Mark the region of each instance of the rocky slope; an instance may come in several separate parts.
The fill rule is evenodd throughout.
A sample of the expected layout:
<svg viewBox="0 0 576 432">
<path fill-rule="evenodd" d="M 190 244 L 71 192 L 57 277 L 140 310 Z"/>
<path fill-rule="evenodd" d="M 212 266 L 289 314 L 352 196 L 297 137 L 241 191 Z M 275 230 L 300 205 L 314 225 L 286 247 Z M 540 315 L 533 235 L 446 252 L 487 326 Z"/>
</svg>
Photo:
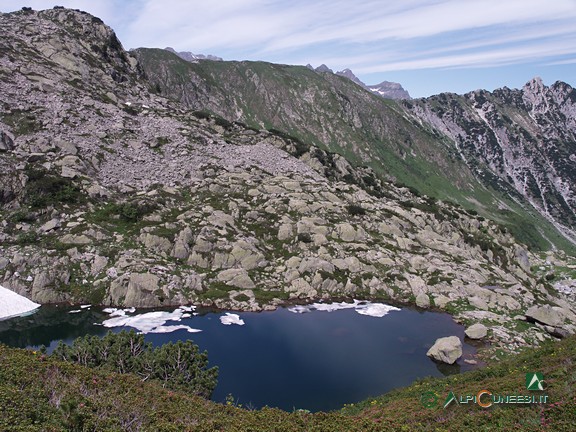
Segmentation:
<svg viewBox="0 0 576 432">
<path fill-rule="evenodd" d="M 510 189 L 526 199 L 543 215 L 555 224 L 569 239 L 576 240 L 575 229 L 576 223 L 576 91 L 566 83 L 557 82 L 549 87 L 545 86 L 540 78 L 534 78 L 520 90 L 498 89 L 492 93 L 481 90 L 464 95 L 444 94 L 421 100 L 404 103 L 409 111 L 436 130 L 451 138 L 462 158 L 476 175 L 486 183 L 492 183 L 495 188 Z"/>
<path fill-rule="evenodd" d="M 559 220 L 566 217 L 566 208 L 558 207 L 557 217 L 552 217 L 535 206 L 531 197 L 509 184 L 507 178 L 491 172 L 479 176 L 476 164 L 483 157 L 466 159 L 455 140 L 457 136 L 450 135 L 431 118 L 417 115 L 411 109 L 424 102 L 397 102 L 378 97 L 372 89 L 357 84 L 351 71 L 321 73 L 316 69 L 256 62 L 206 62 L 191 64 L 163 50 L 139 49 L 134 52 L 154 89 L 194 109 L 206 110 L 231 120 L 239 120 L 253 127 L 282 130 L 304 141 L 341 154 L 356 165 L 368 165 L 380 176 L 410 186 L 427 195 L 456 202 L 504 225 L 517 237 L 534 249 L 558 248 L 573 251 L 573 228 L 563 229 Z M 434 105 L 444 112 L 449 112 L 447 96 L 442 96 L 442 103 L 435 99 Z M 569 183 L 569 178 L 558 172 L 558 182 Z M 463 126 L 473 136 L 473 124 Z M 530 116 L 524 112 L 525 121 L 530 122 Z"/>
<path fill-rule="evenodd" d="M 530 265 L 539 261 L 500 226 L 452 204 L 413 194 L 410 189 L 382 181 L 370 168 L 356 168 L 342 157 L 276 131 L 257 130 L 197 111 L 152 93 L 137 60 L 124 50 L 111 29 L 89 14 L 59 8 L 41 12 L 25 11 L 0 15 L 1 41 L 0 76 L 2 140 L 0 190 L 0 284 L 38 302 L 87 302 L 111 305 L 152 307 L 191 303 L 250 310 L 273 307 L 283 302 L 338 298 L 374 298 L 448 310 L 465 322 L 482 321 L 490 326 L 490 337 L 511 347 L 576 330 L 572 293 L 563 293 L 532 274 Z M 510 342 L 517 329 L 517 317 L 537 322 Z"/>
</svg>

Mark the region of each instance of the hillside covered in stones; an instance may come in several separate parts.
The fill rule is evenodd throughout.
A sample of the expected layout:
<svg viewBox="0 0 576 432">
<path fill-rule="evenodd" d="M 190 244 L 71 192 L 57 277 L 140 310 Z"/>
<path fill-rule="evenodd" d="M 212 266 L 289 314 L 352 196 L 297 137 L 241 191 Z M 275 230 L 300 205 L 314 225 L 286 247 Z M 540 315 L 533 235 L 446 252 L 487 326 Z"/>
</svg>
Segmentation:
<svg viewBox="0 0 576 432">
<path fill-rule="evenodd" d="M 154 92 L 137 59 L 124 50 L 112 30 L 95 17 L 82 12 L 57 8 L 43 12 L 23 11 L 0 15 L 0 92 L 2 99 L 0 110 L 0 284 L 39 303 L 68 302 L 143 307 L 195 304 L 242 310 L 262 310 L 290 302 L 352 298 L 373 299 L 445 310 L 466 322 L 482 321 L 490 326 L 490 338 L 511 348 L 576 331 L 576 318 L 572 291 L 560 292 L 532 271 L 540 261 L 500 225 L 449 202 L 419 195 L 412 189 L 386 181 L 372 169 L 353 165 L 346 158 L 279 131 L 253 128 L 200 111 L 193 111 Z"/>
<path fill-rule="evenodd" d="M 241 121 L 252 127 L 281 130 L 323 149 L 341 154 L 354 164 L 370 166 L 377 174 L 389 180 L 410 186 L 427 195 L 455 202 L 503 225 L 525 244 L 536 250 L 561 249 L 573 252 L 575 247 L 573 191 L 574 161 L 568 158 L 573 154 L 574 136 L 573 89 L 565 83 L 558 83 L 549 88 L 537 81 L 521 90 L 500 89 L 492 93 L 481 91 L 463 96 L 444 94 L 426 99 L 398 101 L 382 98 L 376 91 L 378 86 L 363 87 L 349 70 L 334 74 L 325 66 L 315 69 L 305 67 L 246 61 L 198 61 L 191 63 L 166 50 L 141 48 L 133 51 L 154 91 L 178 101 L 191 109 L 207 111 L 233 121 Z"/>
</svg>

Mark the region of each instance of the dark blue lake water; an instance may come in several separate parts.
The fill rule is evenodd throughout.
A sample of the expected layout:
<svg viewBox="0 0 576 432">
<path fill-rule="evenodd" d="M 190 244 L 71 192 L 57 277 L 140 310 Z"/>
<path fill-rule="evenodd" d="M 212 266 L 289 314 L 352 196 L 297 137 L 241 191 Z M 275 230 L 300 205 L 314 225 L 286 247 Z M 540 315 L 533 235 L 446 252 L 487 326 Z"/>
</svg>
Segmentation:
<svg viewBox="0 0 576 432">
<path fill-rule="evenodd" d="M 457 373 L 472 368 L 462 361 L 475 353 L 475 348 L 465 342 L 463 358 L 454 366 L 438 365 L 426 357 L 426 352 L 437 338 L 452 335 L 464 338 L 464 328 L 453 322 L 450 315 L 404 308 L 379 317 L 361 315 L 352 309 L 329 312 L 317 311 L 301 314 L 292 313 L 286 309 L 259 313 L 237 313 L 246 325 L 223 325 L 219 319 L 224 313 L 204 313 L 169 324 L 186 325 L 203 331 L 198 333 L 190 333 L 185 330 L 162 334 L 147 334 L 145 338 L 155 344 L 162 344 L 169 341 L 191 339 L 203 350 L 208 350 L 211 365 L 219 366 L 218 386 L 213 395 L 214 401 L 223 402 L 229 393 L 240 404 L 257 408 L 267 405 L 289 410 L 306 409 L 313 411 L 339 409 L 344 403 L 353 403 L 411 383 L 421 377 Z M 44 345 L 52 349 L 58 340 L 71 341 L 76 337 L 88 334 L 104 335 L 109 329 L 93 323 L 100 323 L 111 317 L 97 308 L 86 309 L 70 315 L 70 308 L 44 306 L 34 315 L 0 322 L 0 342 L 16 347 L 26 347 Z"/>
</svg>

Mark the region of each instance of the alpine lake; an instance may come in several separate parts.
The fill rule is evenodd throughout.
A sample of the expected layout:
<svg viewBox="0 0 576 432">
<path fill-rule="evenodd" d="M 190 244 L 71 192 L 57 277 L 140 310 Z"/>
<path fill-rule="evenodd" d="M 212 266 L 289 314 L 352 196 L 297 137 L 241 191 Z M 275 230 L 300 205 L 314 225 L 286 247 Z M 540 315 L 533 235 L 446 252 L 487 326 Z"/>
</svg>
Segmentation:
<svg viewBox="0 0 576 432">
<path fill-rule="evenodd" d="M 339 409 L 345 404 L 354 403 L 409 384 L 419 378 L 459 373 L 476 367 L 463 362 L 476 354 L 476 348 L 464 339 L 464 327 L 454 322 L 449 314 L 405 308 L 385 310 L 375 314 L 369 311 L 375 306 L 389 306 L 355 301 L 355 305 L 340 303 L 335 306 L 320 304 L 303 307 L 282 308 L 265 312 L 227 312 L 189 308 L 157 310 L 151 314 L 149 310 L 115 310 L 96 307 L 43 306 L 31 315 L 0 321 L 0 342 L 13 347 L 34 348 L 45 345 L 50 353 L 60 340 L 70 344 L 76 337 L 87 335 L 103 335 L 107 332 L 135 328 L 145 333 L 146 340 L 157 346 L 171 341 L 191 339 L 202 350 L 207 350 L 210 366 L 219 366 L 218 385 L 212 396 L 213 401 L 223 402 L 233 397 L 234 403 L 250 408 L 275 407 L 290 411 L 297 409 L 324 411 Z M 463 355 L 455 365 L 438 364 L 427 357 L 426 352 L 438 337 L 457 335 L 463 342 Z"/>
</svg>

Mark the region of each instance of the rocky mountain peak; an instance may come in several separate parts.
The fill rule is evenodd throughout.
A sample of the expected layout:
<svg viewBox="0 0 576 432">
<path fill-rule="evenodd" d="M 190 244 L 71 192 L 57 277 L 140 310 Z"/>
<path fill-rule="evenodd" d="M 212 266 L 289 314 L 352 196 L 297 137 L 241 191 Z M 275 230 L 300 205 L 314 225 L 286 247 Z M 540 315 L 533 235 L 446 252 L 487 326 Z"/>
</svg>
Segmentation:
<svg viewBox="0 0 576 432">
<path fill-rule="evenodd" d="M 327 65 L 323 64 L 322 64 L 315 69 L 316 72 L 327 73 L 333 73 L 333 70 L 328 67 Z"/>
<path fill-rule="evenodd" d="M 202 54 L 195 54 L 189 51 L 185 51 L 177 52 L 173 47 L 167 47 L 164 49 L 177 55 L 181 58 L 187 61 L 192 62 L 196 62 L 200 60 L 223 61 L 222 57 L 218 57 L 210 54 L 206 55 Z"/>
<path fill-rule="evenodd" d="M 442 94 L 418 102 L 414 112 L 453 140 L 459 153 L 483 182 L 508 194 L 513 198 L 521 196 L 545 218 L 551 222 L 569 241 L 576 243 L 576 159 L 572 156 L 576 151 L 576 94 L 569 84 L 558 82 L 548 88 L 540 77 L 535 77 L 520 89 L 499 88 L 493 92 L 478 90 L 464 95 Z"/>
<path fill-rule="evenodd" d="M 374 93 L 385 98 L 394 99 L 411 99 L 411 97 L 407 91 L 403 88 L 401 84 L 387 81 L 384 81 L 379 84 L 366 86 L 368 89 Z"/>
<path fill-rule="evenodd" d="M 366 88 L 366 85 L 349 69 L 347 68 L 343 70 L 336 72 L 336 75 L 342 76 L 347 78 L 364 88 Z"/>
<path fill-rule="evenodd" d="M 364 88 L 379 96 L 389 99 L 411 99 L 409 93 L 399 83 L 384 81 L 379 84 L 373 85 L 367 85 L 360 80 L 350 69 L 347 68 L 336 73 L 336 75 L 342 76 L 347 78 Z"/>
<path fill-rule="evenodd" d="M 540 92 L 546 88 L 546 87 L 541 77 L 537 76 L 530 80 L 524 85 L 523 90 L 523 91 L 528 92 Z"/>
<path fill-rule="evenodd" d="M 31 77 L 43 88 L 53 88 L 60 77 L 66 77 L 68 82 L 101 93 L 104 87 L 116 87 L 115 92 L 122 93 L 139 80 L 141 73 L 136 60 L 126 52 L 113 30 L 98 18 L 81 11 L 57 7 L 42 11 L 24 10 L 0 15 L 0 24 L 3 33 L 2 46 L 4 52 L 9 54 L 5 61 L 11 62 L 11 58 L 18 58 L 27 65 L 21 70 L 26 76 Z M 19 53 L 21 46 L 30 46 L 34 51 L 34 55 L 14 57 Z"/>
<path fill-rule="evenodd" d="M 564 115 L 564 119 L 556 119 L 572 124 L 576 123 L 576 92 L 569 84 L 559 81 L 550 86 L 546 86 L 543 82 L 541 78 L 537 77 L 528 82 L 521 90 L 524 102 L 528 108 L 532 110 L 534 114 L 545 117 L 549 115 L 551 111 L 559 108 Z"/>
</svg>

